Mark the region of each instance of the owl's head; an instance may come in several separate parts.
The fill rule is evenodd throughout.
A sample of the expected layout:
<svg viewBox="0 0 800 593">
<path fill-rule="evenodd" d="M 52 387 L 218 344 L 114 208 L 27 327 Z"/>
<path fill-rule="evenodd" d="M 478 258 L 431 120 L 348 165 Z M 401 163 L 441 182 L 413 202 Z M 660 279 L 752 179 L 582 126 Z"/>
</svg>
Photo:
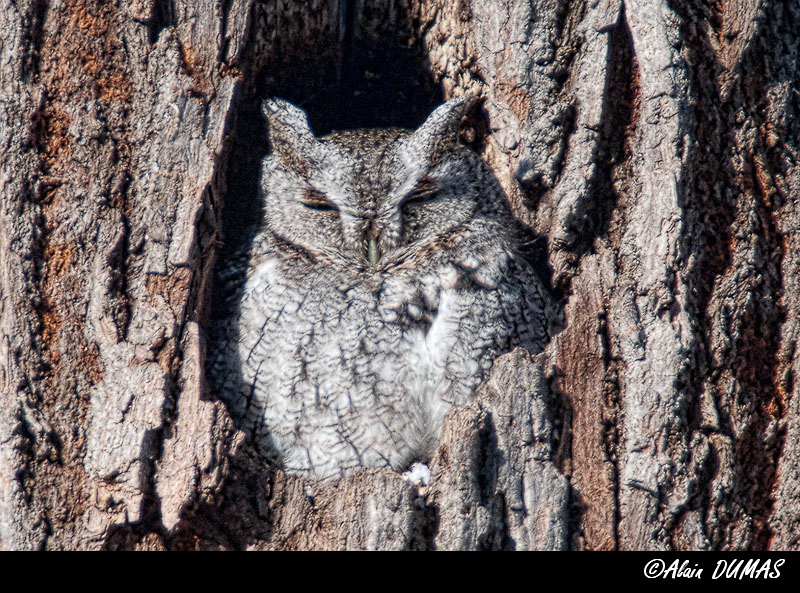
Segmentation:
<svg viewBox="0 0 800 593">
<path fill-rule="evenodd" d="M 369 270 L 384 269 L 404 262 L 415 254 L 446 243 L 448 237 L 496 219 L 498 211 L 504 209 L 503 194 L 488 168 L 474 152 L 459 142 L 460 121 L 473 102 L 470 97 L 459 97 L 439 106 L 418 129 L 364 129 L 334 133 L 324 138 L 315 138 L 303 110 L 279 98 L 265 101 L 263 107 L 268 123 L 272 153 L 264 160 L 261 182 L 266 227 L 277 237 L 313 257 L 322 257 Z"/>
</svg>

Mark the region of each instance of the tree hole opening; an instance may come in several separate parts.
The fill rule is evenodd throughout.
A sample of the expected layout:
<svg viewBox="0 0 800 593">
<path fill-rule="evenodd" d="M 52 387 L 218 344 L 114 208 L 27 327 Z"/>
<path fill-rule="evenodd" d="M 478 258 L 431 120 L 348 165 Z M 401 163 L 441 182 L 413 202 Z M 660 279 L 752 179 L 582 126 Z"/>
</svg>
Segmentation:
<svg viewBox="0 0 800 593">
<path fill-rule="evenodd" d="M 255 5 L 243 84 L 232 129 L 222 228 L 223 245 L 218 258 L 224 263 L 229 252 L 247 238 L 247 230 L 262 216 L 258 185 L 261 161 L 268 151 L 265 122 L 259 107 L 265 98 L 281 97 L 306 110 L 314 133 L 320 137 L 334 130 L 376 127 L 416 128 L 444 99 L 441 87 L 436 80 L 412 19 L 402 2 L 339 0 L 333 2 L 312 1 L 307 3 L 259 2 Z"/>
</svg>

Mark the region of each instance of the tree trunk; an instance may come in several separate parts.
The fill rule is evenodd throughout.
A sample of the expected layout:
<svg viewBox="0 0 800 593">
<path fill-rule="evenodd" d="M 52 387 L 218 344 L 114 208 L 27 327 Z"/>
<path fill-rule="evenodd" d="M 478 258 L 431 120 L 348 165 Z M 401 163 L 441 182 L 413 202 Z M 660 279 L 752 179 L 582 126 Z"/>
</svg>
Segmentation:
<svg viewBox="0 0 800 593">
<path fill-rule="evenodd" d="M 800 549 L 800 310 L 800 127 L 800 5 L 776 0 L 705 2 L 646 0 L 351 0 L 199 1 L 0 0 L 0 389 L 0 545 L 7 549 Z M 244 440 L 205 381 L 205 322 L 212 302 L 215 264 L 223 267 L 242 227 L 258 213 L 257 177 L 266 144 L 258 103 L 271 95 L 303 105 L 317 134 L 344 127 L 415 126 L 441 101 L 466 91 L 485 97 L 473 142 L 502 182 L 517 217 L 532 229 L 532 256 L 564 312 L 566 328 L 536 357 L 520 349 L 500 357 L 470 406 L 450 412 L 427 486 L 415 486 L 391 470 L 366 469 L 335 483 L 305 482 L 273 468 Z"/>
</svg>

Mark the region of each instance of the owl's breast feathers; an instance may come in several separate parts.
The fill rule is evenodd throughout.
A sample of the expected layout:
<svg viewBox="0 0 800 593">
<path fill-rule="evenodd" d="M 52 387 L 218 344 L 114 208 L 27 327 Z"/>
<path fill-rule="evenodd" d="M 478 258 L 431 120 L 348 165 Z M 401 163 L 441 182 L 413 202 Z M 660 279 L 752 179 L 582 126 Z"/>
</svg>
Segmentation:
<svg viewBox="0 0 800 593">
<path fill-rule="evenodd" d="M 498 354 L 520 345 L 539 351 L 547 339 L 545 298 L 534 271 L 501 240 L 479 241 L 467 234 L 431 242 L 422 254 L 405 258 L 400 264 L 381 268 L 348 266 L 270 241 L 261 243 L 247 265 L 237 268 L 243 279 L 231 273 L 227 281 L 238 290 L 228 317 L 219 320 L 211 342 L 212 369 L 218 389 L 242 429 L 254 438 L 266 452 L 277 455 L 285 469 L 313 478 L 333 478 L 355 467 L 385 464 L 398 470 L 429 454 L 448 408 L 466 404 Z"/>
</svg>

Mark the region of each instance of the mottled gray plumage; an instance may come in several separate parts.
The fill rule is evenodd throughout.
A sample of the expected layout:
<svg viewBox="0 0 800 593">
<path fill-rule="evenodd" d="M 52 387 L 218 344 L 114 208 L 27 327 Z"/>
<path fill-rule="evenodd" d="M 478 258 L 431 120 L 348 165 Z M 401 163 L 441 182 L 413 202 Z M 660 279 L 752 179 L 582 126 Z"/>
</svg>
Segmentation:
<svg viewBox="0 0 800 593">
<path fill-rule="evenodd" d="M 469 100 L 461 97 L 439 107 L 417 131 L 386 129 L 347 131 L 316 139 L 301 109 L 277 99 L 264 102 L 273 153 L 264 160 L 261 181 L 264 216 L 251 248 L 220 273 L 221 289 L 229 292 L 221 317 L 212 322 L 209 351 L 211 382 L 241 428 L 288 471 L 315 480 L 336 477 L 361 466 L 389 466 L 399 470 L 430 455 L 447 409 L 467 403 L 497 355 L 517 345 L 539 352 L 547 341 L 548 307 L 540 282 L 516 249 L 515 225 L 497 181 L 480 158 L 458 142 L 458 127 Z"/>
</svg>

